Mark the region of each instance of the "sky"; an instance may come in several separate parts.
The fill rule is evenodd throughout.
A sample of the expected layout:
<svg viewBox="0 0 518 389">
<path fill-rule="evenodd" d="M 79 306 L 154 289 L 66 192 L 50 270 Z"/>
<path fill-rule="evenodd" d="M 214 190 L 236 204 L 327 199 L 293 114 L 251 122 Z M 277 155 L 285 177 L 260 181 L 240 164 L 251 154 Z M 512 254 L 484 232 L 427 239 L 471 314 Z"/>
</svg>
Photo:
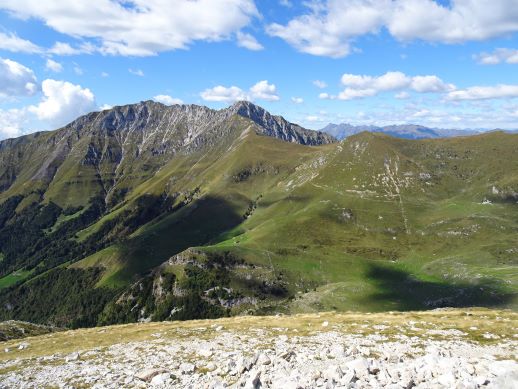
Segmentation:
<svg viewBox="0 0 518 389">
<path fill-rule="evenodd" d="M 441 128 L 518 129 L 518 0 L 135 0 L 0 0 L 0 139 L 18 136 L 36 131 L 55 129 L 88 112 L 152 99 L 167 104 L 198 104 L 220 109 L 240 100 L 248 100 L 307 128 L 319 129 L 330 123 L 373 124 L 379 125 L 412 123 Z"/>
</svg>

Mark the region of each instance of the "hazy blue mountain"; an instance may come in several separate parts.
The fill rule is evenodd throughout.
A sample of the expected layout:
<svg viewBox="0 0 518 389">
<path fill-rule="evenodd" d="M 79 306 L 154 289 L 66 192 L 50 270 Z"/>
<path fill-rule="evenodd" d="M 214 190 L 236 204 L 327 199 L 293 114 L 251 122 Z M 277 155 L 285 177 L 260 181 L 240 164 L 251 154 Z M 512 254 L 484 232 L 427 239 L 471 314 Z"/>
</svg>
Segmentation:
<svg viewBox="0 0 518 389">
<path fill-rule="evenodd" d="M 431 128 L 419 125 L 410 124 L 400 125 L 379 126 L 369 125 L 352 125 L 347 123 L 337 124 L 330 124 L 320 130 L 326 132 L 341 140 L 355 134 L 366 131 L 384 133 L 395 137 L 407 139 L 424 139 L 450 137 L 474 135 L 483 131 L 481 130 L 467 130 L 451 129 Z"/>
</svg>

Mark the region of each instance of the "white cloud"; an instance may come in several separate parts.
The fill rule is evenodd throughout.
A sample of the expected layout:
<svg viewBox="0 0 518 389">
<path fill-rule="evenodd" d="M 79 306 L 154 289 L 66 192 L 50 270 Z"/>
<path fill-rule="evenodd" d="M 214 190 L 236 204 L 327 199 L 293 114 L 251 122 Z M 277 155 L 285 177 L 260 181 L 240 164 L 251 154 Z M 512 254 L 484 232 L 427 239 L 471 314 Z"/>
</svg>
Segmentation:
<svg viewBox="0 0 518 389">
<path fill-rule="evenodd" d="M 63 67 L 60 63 L 55 61 L 51 59 L 47 59 L 46 64 L 46 66 L 45 66 L 47 70 L 58 73 L 62 71 L 63 71 Z"/>
<path fill-rule="evenodd" d="M 277 94 L 276 86 L 273 84 L 269 84 L 267 80 L 260 81 L 250 88 L 251 98 L 252 100 L 256 99 L 270 101 L 277 101 L 281 99 Z"/>
<path fill-rule="evenodd" d="M 5 98 L 21 96 L 28 96 L 32 95 L 37 91 L 36 78 L 32 70 L 17 62 L 7 59 L 0 58 L 0 98 Z"/>
<path fill-rule="evenodd" d="M 284 25 L 276 23 L 271 24 L 266 28 L 269 34 L 283 39 L 299 51 L 315 55 L 333 57 L 342 57 L 352 53 L 351 43 L 356 37 L 379 32 L 384 27 L 398 40 L 409 41 L 418 39 L 426 41 L 448 43 L 457 43 L 474 40 L 483 40 L 512 33 L 518 31 L 518 8 L 515 0 L 454 0 L 447 6 L 433 0 L 328 0 L 320 2 L 305 2 L 309 9 L 306 14 L 297 16 Z"/>
<path fill-rule="evenodd" d="M 48 50 L 49 53 L 63 56 L 68 55 L 73 55 L 80 54 L 79 50 L 76 49 L 71 47 L 70 44 L 62 42 L 56 42 L 53 47 Z"/>
<path fill-rule="evenodd" d="M 447 84 L 438 77 L 434 75 L 418 76 L 411 77 L 401 72 L 388 72 L 380 76 L 376 77 L 366 75 L 344 74 L 341 79 L 341 83 L 345 88 L 336 98 L 343 100 L 349 100 L 359 98 L 374 96 L 380 93 L 390 91 L 400 91 L 405 89 L 409 89 L 419 93 L 440 93 L 455 90 L 454 84 Z M 331 99 L 336 97 L 321 93 L 320 98 L 325 99 Z"/>
<path fill-rule="evenodd" d="M 0 139 L 16 137 L 22 135 L 23 131 L 22 132 L 23 124 L 26 119 L 26 113 L 24 109 L 14 109 L 4 110 L 0 109 Z"/>
<path fill-rule="evenodd" d="M 28 110 L 37 116 L 40 120 L 45 121 L 54 126 L 58 127 L 66 124 L 81 115 L 94 110 L 96 106 L 94 94 L 88 89 L 65 81 L 59 81 L 51 79 L 47 79 L 42 82 L 42 91 L 44 96 L 41 102 L 37 105 L 29 106 Z"/>
<path fill-rule="evenodd" d="M 140 69 L 130 69 L 132 68 L 128 69 L 129 73 L 130 73 L 137 76 L 142 77 L 145 75 L 143 71 Z"/>
<path fill-rule="evenodd" d="M 496 86 L 476 86 L 460 90 L 452 91 L 447 94 L 447 100 L 483 100 L 488 99 L 507 98 L 518 97 L 518 85 L 509 85 L 501 84 Z"/>
<path fill-rule="evenodd" d="M 457 43 L 474 40 L 484 40 L 518 31 L 518 8 L 515 0 L 458 0 L 452 1 L 451 5 L 442 5 L 435 1 L 429 0 L 398 0 L 391 5 L 392 12 L 386 25 L 392 35 L 401 40 L 407 40 L 420 39 L 430 41 L 449 43 Z"/>
<path fill-rule="evenodd" d="M 379 91 L 397 90 L 406 87 L 411 83 L 411 79 L 402 72 L 388 72 L 378 77 L 373 77 L 364 75 L 344 74 L 341 79 L 341 82 L 344 86 L 359 90 L 372 89 Z"/>
<path fill-rule="evenodd" d="M 41 53 L 42 49 L 33 43 L 27 40 L 20 38 L 16 35 L 12 33 L 4 33 L 0 32 L 0 49 L 14 52 L 31 53 L 29 54 L 37 53 Z"/>
<path fill-rule="evenodd" d="M 304 101 L 304 99 L 300 97 L 292 97 L 291 100 L 294 104 L 302 104 Z"/>
<path fill-rule="evenodd" d="M 91 54 L 99 50 L 93 44 L 86 42 L 82 44 L 78 47 L 72 47 L 70 44 L 62 42 L 56 42 L 51 48 L 46 51 L 50 54 L 53 54 L 61 56 L 68 56 L 84 54 Z"/>
<path fill-rule="evenodd" d="M 465 103 L 461 106 L 454 106 L 450 103 L 445 105 L 436 106 L 427 104 L 426 106 L 419 104 L 408 104 L 404 107 L 388 106 L 381 109 L 372 108 L 360 117 L 341 117 L 337 122 L 347 122 L 353 124 L 371 124 L 383 126 L 393 124 L 417 124 L 431 127 L 450 128 L 484 128 L 488 129 L 503 128 L 516 129 L 516 117 L 513 117 L 513 109 L 507 110 L 497 105 L 492 107 L 492 109 L 476 109 L 469 103 Z"/>
<path fill-rule="evenodd" d="M 454 90 L 456 87 L 452 84 L 447 84 L 443 82 L 440 78 L 434 75 L 428 75 L 426 76 L 416 76 L 412 78 L 411 85 L 411 89 L 417 92 L 422 93 L 437 93 Z"/>
<path fill-rule="evenodd" d="M 106 78 L 104 77 L 109 77 L 109 74 L 108 73 L 103 71 L 102 73 L 101 71 L 101 77 Z"/>
<path fill-rule="evenodd" d="M 247 92 L 236 86 L 227 87 L 219 85 L 213 88 L 207 89 L 199 94 L 205 101 L 227 102 L 233 102 L 243 100 L 256 100 L 277 101 L 281 99 L 277 94 L 277 90 L 275 84 L 269 84 L 267 80 L 262 80 L 251 87 L 248 92 Z"/>
<path fill-rule="evenodd" d="M 267 27 L 267 31 L 270 35 L 282 38 L 298 50 L 302 52 L 320 56 L 327 56 L 336 58 L 348 55 L 351 51 L 350 41 L 352 37 L 373 32 L 380 28 L 383 23 L 384 8 L 375 5 L 373 0 L 355 0 L 346 2 L 338 0 L 330 0 L 325 3 L 313 3 L 309 14 L 299 16 L 289 21 L 287 25 L 283 25 L 276 23 L 271 24 Z"/>
<path fill-rule="evenodd" d="M 88 0 L 63 1 L 59 0 L 3 0 L 0 5 L 0 9 L 8 10 L 14 16 L 25 19 L 32 17 L 41 20 L 44 24 L 60 33 L 79 38 L 100 41 L 99 51 L 111 55 L 144 56 L 154 55 L 164 51 L 187 48 L 194 41 L 218 41 L 230 38 L 235 33 L 250 24 L 253 18 L 260 16 L 253 0 L 201 0 L 195 1 L 173 0 L 134 0 L 130 1 L 98 0 L 94 1 Z"/>
<path fill-rule="evenodd" d="M 106 110 L 108 110 L 113 108 L 113 106 L 109 104 L 104 104 L 99 107 L 99 108 L 101 111 Z"/>
<path fill-rule="evenodd" d="M 220 86 L 215 86 L 217 87 L 207 89 L 200 94 L 203 99 L 207 101 L 224 102 L 233 102 L 241 100 L 248 100 L 249 96 L 240 88 L 235 86 L 228 87 Z"/>
<path fill-rule="evenodd" d="M 291 1 L 289 0 L 281 0 L 279 1 L 280 5 L 281 5 L 285 7 L 291 8 L 293 5 Z"/>
<path fill-rule="evenodd" d="M 180 99 L 171 97 L 171 96 L 161 94 L 163 95 L 158 95 L 153 97 L 153 100 L 161 103 L 166 105 L 183 104 L 183 101 Z"/>
<path fill-rule="evenodd" d="M 323 89 L 327 87 L 328 86 L 326 82 L 319 80 L 315 80 L 311 83 L 314 83 L 312 84 L 318 88 Z"/>
<path fill-rule="evenodd" d="M 473 57 L 480 63 L 486 65 L 493 65 L 501 63 L 518 64 L 518 49 L 499 48 L 491 53 L 481 53 Z"/>
<path fill-rule="evenodd" d="M 264 47 L 257 41 L 255 37 L 250 34 L 239 31 L 236 35 L 237 39 L 237 43 L 239 47 L 247 48 L 248 49 L 254 51 L 259 51 L 264 49 Z"/>
<path fill-rule="evenodd" d="M 331 96 L 330 94 L 323 92 L 324 93 L 320 93 L 318 97 L 319 97 L 319 99 L 327 100 L 328 99 L 334 99 L 335 97 L 336 96 Z"/>
</svg>

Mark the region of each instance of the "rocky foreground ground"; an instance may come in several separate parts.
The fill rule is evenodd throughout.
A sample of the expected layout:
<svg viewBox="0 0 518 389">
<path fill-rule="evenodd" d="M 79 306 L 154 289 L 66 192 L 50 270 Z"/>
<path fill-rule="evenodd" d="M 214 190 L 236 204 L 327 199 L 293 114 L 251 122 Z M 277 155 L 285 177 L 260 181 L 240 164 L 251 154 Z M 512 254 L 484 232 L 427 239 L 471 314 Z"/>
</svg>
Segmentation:
<svg viewBox="0 0 518 389">
<path fill-rule="evenodd" d="M 509 311 L 474 310 L 443 310 L 420 313 L 350 314 L 327 313 L 307 315 L 264 317 L 243 317 L 206 321 L 146 323 L 63 332 L 0 343 L 0 388 L 38 388 L 49 387 L 72 388 L 218 388 L 231 387 L 288 389 L 293 388 L 512 388 L 518 387 L 518 314 Z"/>
</svg>

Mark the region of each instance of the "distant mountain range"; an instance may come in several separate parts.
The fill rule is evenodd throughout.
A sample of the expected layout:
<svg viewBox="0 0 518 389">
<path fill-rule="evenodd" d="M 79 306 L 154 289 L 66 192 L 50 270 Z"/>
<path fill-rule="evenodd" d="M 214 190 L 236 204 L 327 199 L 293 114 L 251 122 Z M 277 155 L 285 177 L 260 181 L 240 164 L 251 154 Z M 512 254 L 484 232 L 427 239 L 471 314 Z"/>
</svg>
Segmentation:
<svg viewBox="0 0 518 389">
<path fill-rule="evenodd" d="M 352 125 L 347 123 L 337 124 L 330 123 L 325 127 L 320 130 L 325 132 L 341 140 L 348 137 L 365 131 L 382 133 L 400 138 L 409 139 L 428 139 L 443 138 L 475 135 L 489 130 L 479 129 L 475 130 L 469 129 L 462 130 L 458 129 L 431 128 L 424 126 L 412 124 L 382 126 L 366 125 Z M 505 132 L 517 132 L 515 130 Z"/>
</svg>

